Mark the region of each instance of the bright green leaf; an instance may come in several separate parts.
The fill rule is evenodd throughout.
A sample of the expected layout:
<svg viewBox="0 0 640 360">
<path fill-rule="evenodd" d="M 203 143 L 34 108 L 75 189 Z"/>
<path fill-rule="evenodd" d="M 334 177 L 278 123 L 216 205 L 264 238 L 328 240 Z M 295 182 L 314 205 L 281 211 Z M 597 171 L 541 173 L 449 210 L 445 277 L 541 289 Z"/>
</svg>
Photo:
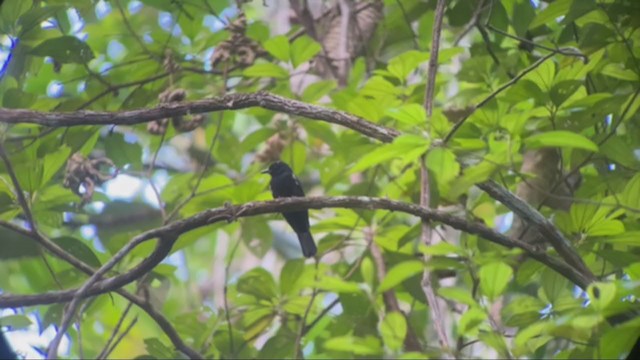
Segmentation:
<svg viewBox="0 0 640 360">
<path fill-rule="evenodd" d="M 309 102 L 313 103 L 319 100 L 324 96 L 328 94 L 333 90 L 336 89 L 337 85 L 335 80 L 322 80 L 309 85 L 305 89 L 301 97 L 303 101 Z"/>
<path fill-rule="evenodd" d="M 29 327 L 32 323 L 28 316 L 17 314 L 9 315 L 0 317 L 0 327 L 6 326 L 11 328 L 14 330 L 21 329 L 25 329 Z"/>
<path fill-rule="evenodd" d="M 591 140 L 579 134 L 573 132 L 558 130 L 560 131 L 551 131 L 533 135 L 525 139 L 524 142 L 529 148 L 534 149 L 548 147 L 579 148 L 595 152 L 598 152 L 598 146 Z"/>
<path fill-rule="evenodd" d="M 399 263 L 389 270 L 377 290 L 380 293 L 390 289 L 396 286 L 411 277 L 417 274 L 422 272 L 424 269 L 424 265 L 422 262 L 415 260 L 410 260 Z"/>
<path fill-rule="evenodd" d="M 266 40 L 263 44 L 264 49 L 276 58 L 287 63 L 290 59 L 290 49 L 289 41 L 287 37 L 283 35 L 272 37 Z"/>
<path fill-rule="evenodd" d="M 243 71 L 243 75 L 249 77 L 272 77 L 278 79 L 286 79 L 289 77 L 289 73 L 283 68 L 275 64 L 269 63 L 259 63 L 251 66 L 247 68 Z"/>
<path fill-rule="evenodd" d="M 321 45 L 310 37 L 305 35 L 299 37 L 291 44 L 290 51 L 290 57 L 294 68 L 296 68 L 301 64 L 305 62 L 310 60 L 319 53 L 322 49 Z"/>
<path fill-rule="evenodd" d="M 438 289 L 438 293 L 441 297 L 457 302 L 471 306 L 476 306 L 477 304 L 475 300 L 471 295 L 470 291 L 466 289 L 459 287 L 442 287 Z"/>
<path fill-rule="evenodd" d="M 255 296 L 256 298 L 268 300 L 274 298 L 277 294 L 275 282 L 269 272 L 263 268 L 255 268 L 244 274 L 238 279 L 237 288 L 238 292 Z"/>
<path fill-rule="evenodd" d="M 490 300 L 494 300 L 503 293 L 507 285 L 513 276 L 513 271 L 510 266 L 502 262 L 493 262 L 481 267 L 478 273 L 480 281 L 480 288 L 483 294 L 487 296 Z"/>
<path fill-rule="evenodd" d="M 404 315 L 398 312 L 391 312 L 387 314 L 379 325 L 379 330 L 385 346 L 394 352 L 396 352 L 402 349 L 404 340 L 407 332 L 407 323 Z"/>
<path fill-rule="evenodd" d="M 558 0 L 548 4 L 548 6 L 537 14 L 529 26 L 530 30 L 540 26 L 555 22 L 558 17 L 564 16 L 568 13 L 572 3 L 573 3 L 573 0 Z"/>
<path fill-rule="evenodd" d="M 407 104 L 400 107 L 387 109 L 386 114 L 392 118 L 402 123 L 415 126 L 422 125 L 426 122 L 426 113 L 424 107 L 420 105 L 416 104 Z"/>
<path fill-rule="evenodd" d="M 418 65 L 428 60 L 429 58 L 429 54 L 425 52 L 422 52 L 414 50 L 410 50 L 399 55 L 390 60 L 387 67 L 387 70 L 398 79 L 402 82 L 406 81 L 407 76 L 417 69 Z"/>
<path fill-rule="evenodd" d="M 331 277 L 328 276 L 320 278 L 316 285 L 320 289 L 340 293 L 352 293 L 361 291 L 360 287 L 358 283 L 346 281 L 341 279 L 337 277 Z"/>
<path fill-rule="evenodd" d="M 484 311 L 477 307 L 472 307 L 465 311 L 460 318 L 458 325 L 459 332 L 463 335 L 472 336 L 476 336 L 477 334 L 478 327 L 487 320 L 488 316 Z"/>
</svg>

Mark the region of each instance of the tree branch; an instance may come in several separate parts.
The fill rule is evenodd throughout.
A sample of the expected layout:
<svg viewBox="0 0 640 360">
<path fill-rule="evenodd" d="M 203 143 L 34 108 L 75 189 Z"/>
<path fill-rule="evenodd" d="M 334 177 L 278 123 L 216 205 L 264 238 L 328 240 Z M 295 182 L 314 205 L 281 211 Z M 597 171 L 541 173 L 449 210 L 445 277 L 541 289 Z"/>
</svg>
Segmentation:
<svg viewBox="0 0 640 360">
<path fill-rule="evenodd" d="M 28 123 L 54 127 L 61 127 L 87 125 L 130 125 L 143 123 L 164 118 L 228 110 L 235 110 L 253 107 L 259 107 L 271 110 L 336 124 L 352 129 L 372 138 L 385 142 L 390 142 L 400 133 L 396 130 L 375 124 L 351 114 L 283 97 L 265 92 L 255 93 L 237 93 L 200 101 L 162 104 L 154 108 L 115 112 L 78 111 L 74 112 L 43 112 L 20 109 L 8 109 L 0 108 L 0 123 L 16 124 L 21 123 Z"/>
<path fill-rule="evenodd" d="M 562 258 L 571 266 L 578 271 L 590 282 L 597 280 L 595 276 L 586 265 L 569 242 L 555 226 L 535 209 L 500 185 L 493 181 L 489 181 L 476 185 L 481 189 L 495 199 L 502 203 L 511 210 L 518 216 L 532 224 L 542 233 Z"/>
<path fill-rule="evenodd" d="M 424 106 L 426 113 L 429 126 L 431 120 L 435 90 L 435 82 L 437 74 L 440 42 L 444 12 L 446 7 L 445 0 L 438 0 L 436 5 L 431 44 L 430 58 L 428 64 L 428 71 L 424 102 Z M 432 284 L 431 272 L 425 268 L 421 284 L 422 288 L 428 303 L 433 326 L 435 330 L 441 348 L 446 352 L 450 352 L 450 345 L 445 325 L 443 310 L 444 303 L 437 297 Z M 426 156 L 424 153 L 419 159 L 420 165 L 420 205 L 425 208 L 429 209 L 431 200 L 431 190 L 429 184 L 429 173 L 427 169 L 425 160 Z M 421 241 L 427 246 L 432 245 L 433 233 L 431 226 L 426 218 L 422 218 Z M 431 257 L 425 254 L 425 261 L 429 261 Z M 449 354 L 443 354 L 448 358 Z"/>
<path fill-rule="evenodd" d="M 228 221 L 236 218 L 307 209 L 338 208 L 357 208 L 373 210 L 378 209 L 402 212 L 432 221 L 440 222 L 470 234 L 475 234 L 497 244 L 510 248 L 521 248 L 533 258 L 551 268 L 585 290 L 593 279 L 585 276 L 575 269 L 558 259 L 538 250 L 530 244 L 512 239 L 489 228 L 483 224 L 474 222 L 440 211 L 423 208 L 417 205 L 387 199 L 358 196 L 356 197 L 310 197 L 284 198 L 263 202 L 252 202 L 240 205 L 225 206 L 201 212 L 193 216 L 140 234 L 132 239 L 130 243 L 138 243 L 155 238 L 159 238 L 156 248 L 148 257 L 128 272 L 96 282 L 84 296 L 94 296 L 118 289 L 132 282 L 150 271 L 167 256 L 178 235 L 197 228 L 223 221 Z M 0 308 L 51 304 L 70 301 L 76 293 L 77 289 L 57 291 L 34 295 L 0 295 Z"/>
<path fill-rule="evenodd" d="M 145 311 L 159 326 L 171 341 L 176 348 L 193 359 L 199 359 L 204 357 L 188 346 L 182 339 L 170 322 L 160 313 L 154 309 L 150 303 L 143 299 L 122 289 L 117 289 L 116 292 Z M 6 221 L 0 221 L 0 225 L 6 228 L 31 238 L 39 244 L 59 258 L 65 261 L 85 273 L 90 275 L 94 273 L 94 269 L 85 263 L 71 255 L 47 238 L 38 232 L 32 232 L 17 225 Z M 3 305 L 0 301 L 0 308 L 23 306 L 30 306 L 27 304 L 18 303 L 14 305 Z M 49 304 L 69 301 L 73 296 L 74 290 L 67 299 L 60 301 L 44 302 Z M 164 256 L 156 261 L 161 262 Z M 158 246 L 155 251 L 158 252 Z"/>
</svg>

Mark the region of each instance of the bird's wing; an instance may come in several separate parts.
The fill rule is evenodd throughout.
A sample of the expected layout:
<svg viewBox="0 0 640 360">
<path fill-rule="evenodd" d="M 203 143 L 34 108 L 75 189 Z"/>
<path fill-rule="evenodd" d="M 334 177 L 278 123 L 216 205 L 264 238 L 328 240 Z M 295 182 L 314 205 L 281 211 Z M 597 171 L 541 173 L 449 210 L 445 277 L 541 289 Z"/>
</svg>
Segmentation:
<svg viewBox="0 0 640 360">
<path fill-rule="evenodd" d="M 293 180 L 294 185 L 292 191 L 293 189 L 292 194 L 294 196 L 305 196 L 305 194 L 300 182 L 294 174 L 292 172 L 291 176 Z"/>
</svg>

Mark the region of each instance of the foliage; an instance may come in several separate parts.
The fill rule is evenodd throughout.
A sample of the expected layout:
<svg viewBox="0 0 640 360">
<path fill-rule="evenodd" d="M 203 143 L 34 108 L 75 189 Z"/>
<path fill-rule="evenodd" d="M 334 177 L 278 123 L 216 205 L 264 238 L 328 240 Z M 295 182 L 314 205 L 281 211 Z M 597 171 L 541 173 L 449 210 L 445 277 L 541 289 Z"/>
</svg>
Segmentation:
<svg viewBox="0 0 640 360">
<path fill-rule="evenodd" d="M 380 1 L 382 17 L 362 52 L 350 59 L 345 85 L 318 69 L 327 47 L 307 29 L 301 16 L 290 27 L 276 24 L 289 5 L 283 1 L 264 2 L 226 1 L 125 1 L 25 0 L 4 2 L 0 10 L 0 32 L 5 60 L 0 82 L 0 136 L 7 159 L 0 164 L 0 297 L 81 288 L 88 275 L 34 241 L 48 241 L 97 270 L 138 234 L 214 208 L 269 199 L 268 178 L 258 172 L 278 156 L 292 166 L 309 195 L 379 197 L 419 204 L 422 158 L 428 171 L 431 208 L 451 209 L 465 221 L 506 231 L 512 211 L 473 185 L 492 179 L 514 192 L 537 175 L 525 171 L 526 152 L 552 148 L 560 151 L 560 177 L 539 192 L 552 197 L 573 172 L 583 179 L 565 209 L 531 201 L 568 240 L 597 279 L 584 290 L 519 249 L 501 247 L 476 234 L 455 232 L 443 224 L 432 223 L 436 244 L 421 244 L 421 220 L 406 213 L 364 209 L 311 209 L 312 227 L 321 258 L 303 261 L 294 235 L 277 214 L 243 218 L 181 233 L 163 262 L 122 289 L 137 295 L 162 315 L 188 347 L 207 357 L 314 358 L 484 356 L 500 357 L 619 358 L 626 355 L 640 332 L 637 298 L 640 294 L 640 44 L 638 4 L 630 0 L 586 0 L 526 1 L 459 0 L 446 2 L 432 115 L 424 111 L 425 91 L 437 1 Z M 125 125 L 40 125 L 28 120 L 9 121 L 10 109 L 56 112 L 95 111 L 120 112 L 206 99 L 229 94 L 262 91 L 348 113 L 402 134 L 386 145 L 348 128 L 258 106 L 153 119 Z M 67 332 L 70 343 L 69 357 L 95 357 L 109 349 L 111 357 L 180 358 L 176 343 L 149 311 L 112 292 L 85 299 Z M 40 333 L 63 320 L 64 306 L 54 303 L 3 311 L 0 324 L 12 330 L 35 329 Z M 444 299 L 450 348 L 439 345 L 422 278 L 429 273 L 439 299 Z M 156 245 L 155 239 L 136 246 L 105 277 L 125 273 L 149 256 Z M 69 169 L 69 158 L 78 152 L 85 159 L 109 159 L 85 164 L 80 176 Z M 76 174 L 75 190 L 64 187 L 69 174 Z M 31 216 L 43 240 L 29 233 Z M 83 199 L 95 179 L 95 192 Z"/>
</svg>

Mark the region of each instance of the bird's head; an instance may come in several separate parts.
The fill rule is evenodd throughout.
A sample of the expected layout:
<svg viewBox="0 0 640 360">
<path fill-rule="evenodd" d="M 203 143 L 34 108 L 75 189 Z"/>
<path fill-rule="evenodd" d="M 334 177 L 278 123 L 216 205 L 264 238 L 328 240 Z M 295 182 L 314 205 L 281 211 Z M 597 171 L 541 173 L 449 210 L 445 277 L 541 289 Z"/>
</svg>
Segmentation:
<svg viewBox="0 0 640 360">
<path fill-rule="evenodd" d="M 283 174 L 287 174 L 292 173 L 292 169 L 285 163 L 281 161 L 277 161 L 277 162 L 272 163 L 268 168 L 262 171 L 262 173 L 266 173 L 271 175 L 272 177 L 281 175 Z"/>
</svg>

